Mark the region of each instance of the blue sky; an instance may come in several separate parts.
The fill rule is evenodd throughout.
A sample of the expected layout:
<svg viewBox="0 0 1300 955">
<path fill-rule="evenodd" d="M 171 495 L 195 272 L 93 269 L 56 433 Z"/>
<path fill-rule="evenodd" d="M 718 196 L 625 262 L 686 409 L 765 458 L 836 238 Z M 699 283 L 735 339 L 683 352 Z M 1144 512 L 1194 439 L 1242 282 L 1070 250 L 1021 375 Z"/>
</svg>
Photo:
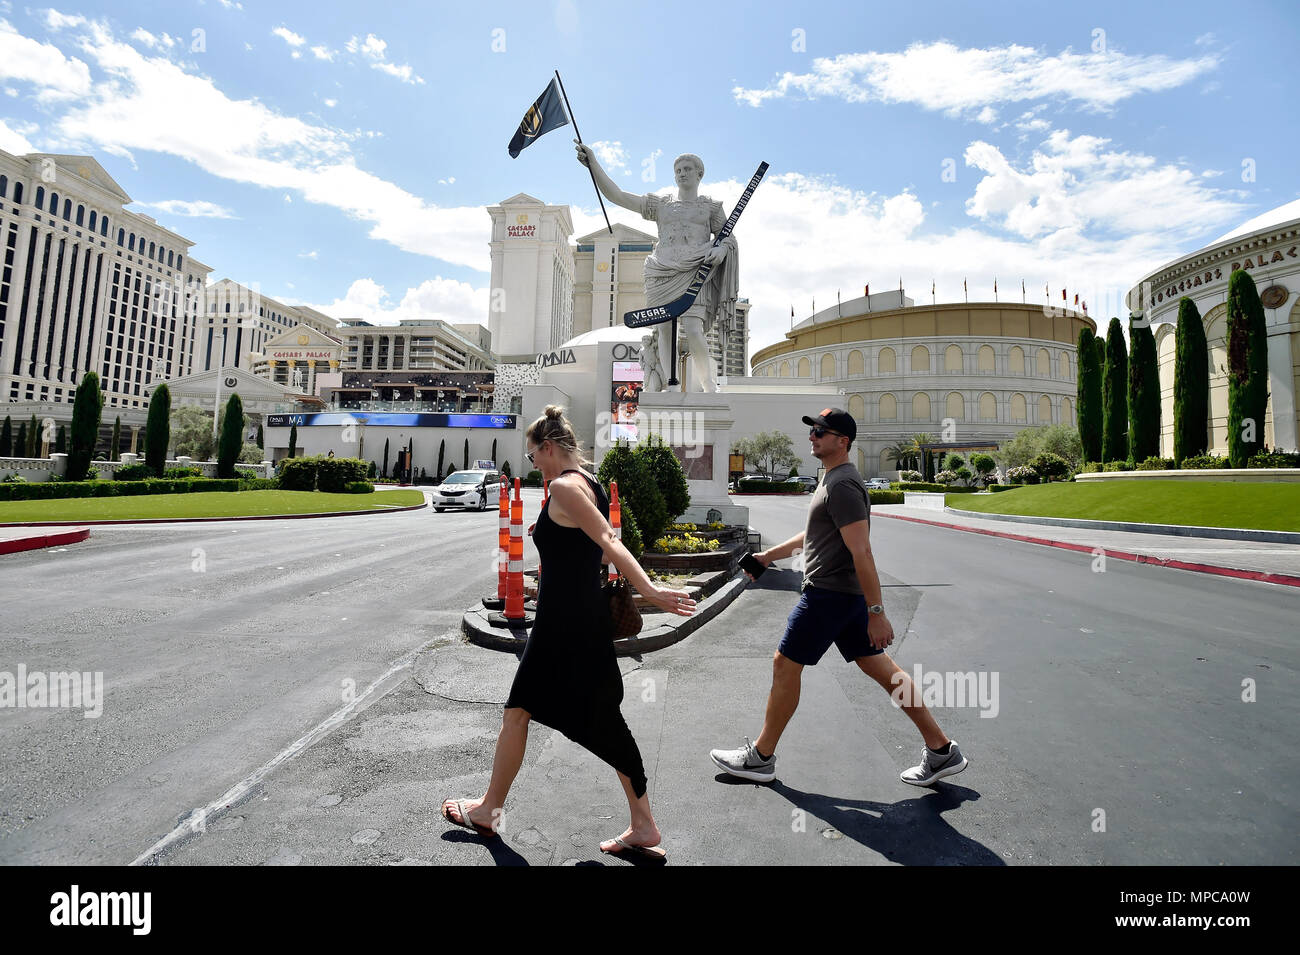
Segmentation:
<svg viewBox="0 0 1300 955">
<path fill-rule="evenodd" d="M 1038 3 L 873 4 L 585 3 L 366 5 L 177 0 L 165 5 L 78 3 L 36 8 L 0 0 L 0 149 L 94 154 L 144 211 L 197 243 L 192 253 L 216 271 L 285 301 L 312 304 L 339 318 L 433 317 L 486 324 L 489 295 L 487 206 L 520 191 L 574 207 L 578 235 L 601 226 L 589 179 L 573 157 L 571 127 L 548 134 L 512 161 L 505 148 L 521 115 L 559 67 L 586 142 L 598 143 L 608 171 L 630 192 L 670 190 L 672 157 L 694 151 L 707 163 L 703 192 L 732 203 L 760 159 L 773 167 L 739 226 L 742 292 L 754 302 L 751 351 L 772 342 L 811 306 L 903 284 L 916 300 L 960 301 L 968 280 L 971 300 L 990 300 L 995 277 L 1003 299 L 1042 300 L 1045 285 L 1079 291 L 1098 320 L 1120 312 L 1120 295 L 1146 272 L 1300 195 L 1294 97 L 1300 5 L 1288 3 L 1091 4 L 1068 8 Z M 618 209 L 614 218 L 653 232 L 652 225 Z"/>
</svg>

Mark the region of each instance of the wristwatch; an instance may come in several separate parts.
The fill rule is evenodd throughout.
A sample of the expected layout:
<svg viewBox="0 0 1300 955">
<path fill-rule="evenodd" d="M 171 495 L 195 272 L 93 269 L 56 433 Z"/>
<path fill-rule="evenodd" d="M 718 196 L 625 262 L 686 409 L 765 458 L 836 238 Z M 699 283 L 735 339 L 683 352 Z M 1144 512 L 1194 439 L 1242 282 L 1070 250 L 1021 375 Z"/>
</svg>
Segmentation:
<svg viewBox="0 0 1300 955">
<path fill-rule="evenodd" d="M 867 609 L 869 613 L 876 614 L 884 614 L 884 609 L 883 605 L 876 604 L 878 605 L 868 605 Z"/>
</svg>

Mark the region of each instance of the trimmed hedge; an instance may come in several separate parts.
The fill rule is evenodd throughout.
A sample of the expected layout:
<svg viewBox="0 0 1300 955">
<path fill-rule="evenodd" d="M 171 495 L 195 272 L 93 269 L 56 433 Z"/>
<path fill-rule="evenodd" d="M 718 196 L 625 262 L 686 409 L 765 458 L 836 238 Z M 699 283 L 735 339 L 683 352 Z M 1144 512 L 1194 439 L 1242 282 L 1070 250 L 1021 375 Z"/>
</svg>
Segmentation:
<svg viewBox="0 0 1300 955">
<path fill-rule="evenodd" d="M 0 501 L 39 500 L 91 497 L 134 496 L 151 494 L 237 491 L 241 489 L 239 480 L 233 479 L 183 479 L 175 480 L 150 478 L 145 480 L 117 481 L 48 482 L 16 484 L 0 484 Z"/>
<path fill-rule="evenodd" d="M 316 475 L 317 490 L 330 493 L 349 493 L 348 485 L 359 482 L 368 483 L 365 478 L 369 463 L 359 458 L 323 457 L 319 459 Z"/>
<path fill-rule="evenodd" d="M 359 481 L 351 481 L 346 484 L 344 488 L 344 493 L 373 493 L 375 489 L 373 484 L 368 481 L 361 480 Z"/>
<path fill-rule="evenodd" d="M 800 492 L 805 489 L 799 481 L 772 481 L 756 478 L 741 478 L 738 483 L 737 488 L 740 492 L 749 493 L 785 493 Z"/>
<path fill-rule="evenodd" d="M 115 469 L 113 481 L 137 481 L 157 477 L 155 470 L 146 463 L 137 463 Z"/>
<path fill-rule="evenodd" d="M 951 486 L 938 483 L 916 482 L 897 482 L 896 489 L 902 491 L 908 490 L 917 491 L 968 493 L 977 492 L 977 488 L 966 486 Z"/>
<path fill-rule="evenodd" d="M 281 467 L 279 477 L 280 487 L 285 490 L 308 491 L 315 490 L 319 457 L 296 457 L 286 459 L 280 462 Z"/>
<path fill-rule="evenodd" d="M 180 479 L 194 477 L 200 478 L 204 476 L 203 470 L 196 467 L 174 467 L 165 470 L 163 477 L 169 479 Z"/>
<path fill-rule="evenodd" d="M 1004 484 L 990 484 L 987 489 L 991 492 L 995 493 L 1005 491 L 1013 488 L 1016 485 Z"/>
<path fill-rule="evenodd" d="M 275 478 L 239 478 L 239 490 L 243 491 L 260 490 L 275 490 L 280 489 L 280 482 Z"/>
<path fill-rule="evenodd" d="M 879 505 L 904 504 L 904 493 L 901 491 L 877 489 L 869 489 L 868 492 L 871 505 Z"/>
</svg>

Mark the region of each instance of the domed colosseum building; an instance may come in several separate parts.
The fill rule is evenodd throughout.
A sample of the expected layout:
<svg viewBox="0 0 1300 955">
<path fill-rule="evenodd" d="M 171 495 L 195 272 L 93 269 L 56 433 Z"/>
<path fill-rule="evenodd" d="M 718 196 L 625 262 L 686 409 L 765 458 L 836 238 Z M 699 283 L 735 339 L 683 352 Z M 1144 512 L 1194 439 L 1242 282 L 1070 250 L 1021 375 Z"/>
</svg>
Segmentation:
<svg viewBox="0 0 1300 955">
<path fill-rule="evenodd" d="M 897 291 L 852 300 L 819 312 L 794 327 L 783 341 L 756 352 L 752 362 L 753 377 L 823 384 L 843 389 L 846 409 L 858 421 L 857 466 L 865 477 L 894 474 L 897 467 L 885 457 L 887 448 L 922 431 L 945 441 L 1004 443 L 1023 428 L 1047 424 L 1076 424 L 1077 337 L 1084 326 L 1097 330 L 1094 322 L 1084 314 L 1032 304 L 970 303 L 918 306 Z"/>
</svg>

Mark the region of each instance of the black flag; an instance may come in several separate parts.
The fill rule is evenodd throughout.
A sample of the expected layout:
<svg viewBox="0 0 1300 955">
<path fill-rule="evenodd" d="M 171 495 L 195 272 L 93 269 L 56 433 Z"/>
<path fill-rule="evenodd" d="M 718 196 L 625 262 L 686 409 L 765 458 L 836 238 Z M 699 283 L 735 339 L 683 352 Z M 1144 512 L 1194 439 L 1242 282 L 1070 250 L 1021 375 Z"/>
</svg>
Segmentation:
<svg viewBox="0 0 1300 955">
<path fill-rule="evenodd" d="M 544 91 L 526 113 L 508 146 L 508 151 L 512 159 L 517 157 L 520 152 L 540 136 L 552 130 L 568 124 L 568 119 L 562 104 L 561 97 L 556 80 L 552 79 Z"/>
</svg>

